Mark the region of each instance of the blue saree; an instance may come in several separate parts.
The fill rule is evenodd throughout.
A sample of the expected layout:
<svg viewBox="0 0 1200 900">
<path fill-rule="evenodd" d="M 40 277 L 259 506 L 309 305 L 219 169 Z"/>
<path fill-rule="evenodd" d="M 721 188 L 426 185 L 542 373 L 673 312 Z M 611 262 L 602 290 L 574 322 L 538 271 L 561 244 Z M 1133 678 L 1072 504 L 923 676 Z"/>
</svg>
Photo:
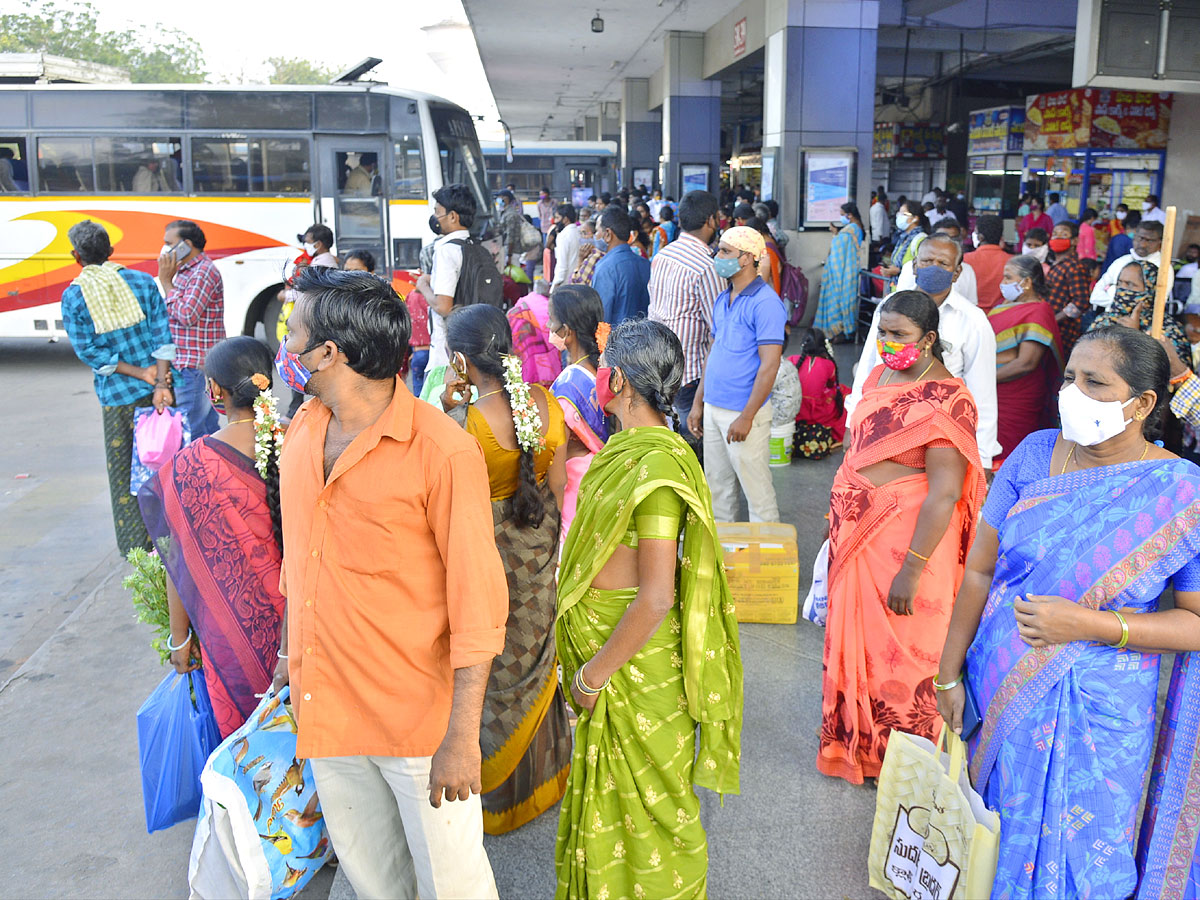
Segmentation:
<svg viewBox="0 0 1200 900">
<path fill-rule="evenodd" d="M 1179 590 L 1200 590 L 1200 470 L 1184 460 L 1153 460 L 1050 476 L 1049 462 L 1058 431 L 1037 431 L 1021 443 L 999 471 L 984 508 L 984 518 L 999 531 L 999 548 L 991 590 L 966 665 L 971 688 L 984 714 L 984 726 L 971 743 L 973 784 L 1003 821 L 993 898 L 1059 897 L 1118 898 L 1131 896 L 1139 883 L 1134 848 L 1137 813 L 1154 743 L 1159 656 L 1082 642 L 1032 649 L 1018 635 L 1012 602 L 1026 594 L 1060 596 L 1094 609 L 1152 612 L 1169 581 Z M 1161 830 L 1165 824 L 1160 813 L 1157 840 L 1177 847 L 1178 839 Z M 1195 744 L 1173 744 L 1192 760 Z M 1194 822 L 1187 854 L 1195 847 Z M 1198 712 L 1189 712 L 1193 732 Z"/>
<path fill-rule="evenodd" d="M 820 296 L 814 326 L 823 330 L 827 336 L 850 335 L 856 331 L 859 288 L 859 252 L 863 234 L 861 226 L 852 222 L 842 227 L 833 239 L 822 278 Z"/>
</svg>

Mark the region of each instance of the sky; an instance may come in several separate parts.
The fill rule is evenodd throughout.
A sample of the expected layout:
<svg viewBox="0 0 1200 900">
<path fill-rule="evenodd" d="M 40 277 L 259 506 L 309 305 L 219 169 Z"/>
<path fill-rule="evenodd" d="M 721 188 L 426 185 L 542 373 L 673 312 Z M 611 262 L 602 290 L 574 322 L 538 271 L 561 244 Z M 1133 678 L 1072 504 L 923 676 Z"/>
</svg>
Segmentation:
<svg viewBox="0 0 1200 900">
<path fill-rule="evenodd" d="M 502 135 L 492 95 L 460 0 L 397 0 L 374 4 L 345 4 L 296 0 L 287 3 L 240 0 L 207 0 L 203 3 L 146 4 L 143 0 L 102 0 L 99 20 L 102 28 L 121 30 L 133 26 L 159 24 L 184 31 L 200 43 L 212 81 L 264 83 L 271 68 L 265 62 L 270 56 L 298 57 L 341 70 L 370 55 L 385 60 L 372 75 L 394 87 L 425 91 L 445 97 L 485 120 L 476 124 L 481 139 L 497 139 Z M 0 12 L 20 12 L 24 7 L 23 0 L 0 0 Z"/>
</svg>

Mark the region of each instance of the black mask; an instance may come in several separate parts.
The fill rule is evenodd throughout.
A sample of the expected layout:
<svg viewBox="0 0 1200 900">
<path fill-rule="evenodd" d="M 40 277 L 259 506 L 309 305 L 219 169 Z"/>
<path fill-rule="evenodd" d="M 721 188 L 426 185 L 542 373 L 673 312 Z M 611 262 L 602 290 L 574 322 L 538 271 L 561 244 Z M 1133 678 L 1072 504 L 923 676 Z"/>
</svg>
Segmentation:
<svg viewBox="0 0 1200 900">
<path fill-rule="evenodd" d="M 436 235 L 441 235 L 442 232 L 439 220 L 435 214 L 431 214 L 428 225 L 431 231 Z"/>
</svg>

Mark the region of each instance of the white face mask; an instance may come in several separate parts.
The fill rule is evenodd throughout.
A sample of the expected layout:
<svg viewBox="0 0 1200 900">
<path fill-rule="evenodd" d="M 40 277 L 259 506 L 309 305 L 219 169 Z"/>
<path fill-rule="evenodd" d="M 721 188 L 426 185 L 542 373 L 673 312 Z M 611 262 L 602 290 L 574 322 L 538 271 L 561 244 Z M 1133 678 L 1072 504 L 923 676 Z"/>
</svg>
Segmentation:
<svg viewBox="0 0 1200 900">
<path fill-rule="evenodd" d="M 1151 211 L 1154 207 L 1153 203 L 1147 201 L 1142 204 L 1143 211 Z"/>
<path fill-rule="evenodd" d="M 972 242 L 975 247 L 981 246 L 983 242 L 981 237 L 978 232 L 973 232 L 971 238 L 972 236 Z"/>
<path fill-rule="evenodd" d="M 1031 247 L 1027 244 L 1022 247 L 1023 254 L 1033 256 L 1040 262 L 1044 263 L 1047 258 L 1049 249 L 1048 245 L 1043 245 L 1039 247 Z"/>
<path fill-rule="evenodd" d="M 315 246 L 313 243 L 305 242 L 303 246 L 306 253 L 310 256 L 314 256 L 316 252 Z"/>
<path fill-rule="evenodd" d="M 1058 398 L 1060 415 L 1062 423 L 1062 434 L 1065 439 L 1087 447 L 1094 446 L 1121 434 L 1133 419 L 1125 419 L 1123 411 L 1135 398 L 1131 398 L 1123 403 L 1119 401 L 1100 401 L 1086 395 L 1076 384 L 1072 383 L 1061 391 Z"/>
</svg>

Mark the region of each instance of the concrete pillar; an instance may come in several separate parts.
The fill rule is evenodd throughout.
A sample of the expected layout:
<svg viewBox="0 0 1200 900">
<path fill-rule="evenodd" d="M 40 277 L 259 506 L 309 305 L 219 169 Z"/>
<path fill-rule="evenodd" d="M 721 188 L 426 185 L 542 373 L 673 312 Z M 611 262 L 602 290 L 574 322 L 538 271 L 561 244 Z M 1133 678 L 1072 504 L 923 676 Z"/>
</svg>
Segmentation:
<svg viewBox="0 0 1200 900">
<path fill-rule="evenodd" d="M 590 141 L 596 141 L 600 140 L 600 118 L 598 115 L 590 116 L 585 115 L 584 119 L 583 134 L 584 132 L 583 140 Z"/>
<path fill-rule="evenodd" d="M 857 151 L 857 188 L 851 194 L 865 219 L 869 207 L 879 0 L 766 0 L 766 32 L 764 94 L 764 154 L 777 153 L 774 198 L 780 205 L 780 221 L 787 230 L 800 229 L 802 190 L 801 149 L 828 147 L 854 147 Z M 806 269 L 818 265 L 826 257 L 831 237 L 826 227 L 798 235 L 788 246 L 789 261 Z"/>
<path fill-rule="evenodd" d="M 663 133 L 661 112 L 649 110 L 649 78 L 630 78 L 624 80 L 621 108 L 619 162 L 622 186 L 633 186 L 634 169 L 650 169 L 652 182 L 657 182 L 659 161 L 662 150 Z"/>
<path fill-rule="evenodd" d="M 664 37 L 664 100 L 662 114 L 662 149 L 660 171 L 663 178 L 662 190 L 665 196 L 681 197 L 683 187 L 681 181 L 683 166 L 700 165 L 707 166 L 709 191 L 717 189 L 720 160 L 720 119 L 721 83 L 703 78 L 704 34 L 672 31 Z"/>
</svg>

